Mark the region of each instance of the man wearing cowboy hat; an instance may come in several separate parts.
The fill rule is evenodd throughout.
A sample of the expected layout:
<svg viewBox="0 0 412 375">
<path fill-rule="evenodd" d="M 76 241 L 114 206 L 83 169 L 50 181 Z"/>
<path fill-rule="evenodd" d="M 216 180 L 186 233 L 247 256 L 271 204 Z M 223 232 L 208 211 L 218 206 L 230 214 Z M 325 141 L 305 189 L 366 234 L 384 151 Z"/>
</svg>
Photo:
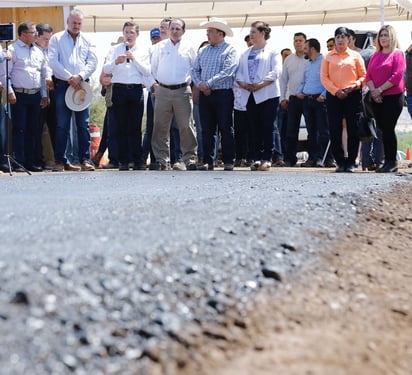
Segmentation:
<svg viewBox="0 0 412 375">
<path fill-rule="evenodd" d="M 196 59 L 192 73 L 192 79 L 200 91 L 199 104 L 200 115 L 202 123 L 202 131 L 204 155 L 204 162 L 206 163 L 198 168 L 202 170 L 213 170 L 213 163 L 215 147 L 215 138 L 218 130 L 221 136 L 222 156 L 225 170 L 233 170 L 233 166 L 235 157 L 235 150 L 234 131 L 232 114 L 234 97 L 232 87 L 233 89 L 234 76 L 237 66 L 236 49 L 225 41 L 225 36 L 233 36 L 233 32 L 224 19 L 212 18 L 211 21 L 199 24 L 207 29 L 207 36 L 209 45 L 202 49 Z"/>
<path fill-rule="evenodd" d="M 89 109 L 88 105 L 80 110 L 74 111 L 68 107 L 65 99 L 67 90 L 70 86 L 74 92 L 81 89 L 86 90 L 84 81 L 87 81 L 97 68 L 97 57 L 95 51 L 95 46 L 84 33 L 80 33 L 84 16 L 82 12 L 76 9 L 71 11 L 67 19 L 67 30 L 58 33 L 53 35 L 50 41 L 48 54 L 50 67 L 52 68 L 55 78 L 55 94 L 57 118 L 55 153 L 55 160 L 56 164 L 52 171 L 61 171 L 65 170 L 72 171 L 80 170 L 80 168 L 72 165 L 68 161 L 66 157 L 66 148 L 70 131 L 71 119 L 73 112 L 75 115 L 75 122 L 77 129 L 79 159 L 81 163 L 81 171 L 94 171 L 94 166 L 90 159 Z"/>
</svg>

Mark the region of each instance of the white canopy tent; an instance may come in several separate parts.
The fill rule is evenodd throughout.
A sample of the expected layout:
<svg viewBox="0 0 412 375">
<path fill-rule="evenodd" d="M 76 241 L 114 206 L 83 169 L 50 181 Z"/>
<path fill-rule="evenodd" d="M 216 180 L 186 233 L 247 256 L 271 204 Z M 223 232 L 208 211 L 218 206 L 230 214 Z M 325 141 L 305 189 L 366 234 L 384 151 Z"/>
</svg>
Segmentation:
<svg viewBox="0 0 412 375">
<path fill-rule="evenodd" d="M 188 28 L 194 29 L 199 28 L 199 23 L 211 17 L 218 17 L 226 19 L 231 27 L 243 27 L 258 19 L 266 21 L 272 26 L 347 23 L 376 22 L 386 22 L 408 20 L 412 18 L 412 0 L 246 0 L 234 0 L 230 1 L 216 0 L 120 0 L 41 0 L 34 2 L 30 0 L 18 0 L 12 3 L 12 7 L 49 6 L 70 6 L 81 10 L 85 15 L 83 30 L 91 32 L 118 31 L 126 20 L 135 20 L 143 30 L 151 29 L 162 17 L 179 17 L 185 20 Z M 0 7 L 10 7 L 11 3 L 4 0 L 0 0 Z"/>
</svg>

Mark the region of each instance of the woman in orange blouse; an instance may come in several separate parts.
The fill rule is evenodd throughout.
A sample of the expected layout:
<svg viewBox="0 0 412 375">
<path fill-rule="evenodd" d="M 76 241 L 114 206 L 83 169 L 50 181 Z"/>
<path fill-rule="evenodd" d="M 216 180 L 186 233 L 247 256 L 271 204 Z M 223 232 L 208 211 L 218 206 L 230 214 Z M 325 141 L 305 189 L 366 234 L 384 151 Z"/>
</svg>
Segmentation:
<svg viewBox="0 0 412 375">
<path fill-rule="evenodd" d="M 337 164 L 336 172 L 354 172 L 355 168 L 355 160 L 358 152 L 359 140 L 357 133 L 357 128 L 356 113 L 360 111 L 361 95 L 361 89 L 366 73 L 364 62 L 359 53 L 349 48 L 349 41 L 350 31 L 345 27 L 339 27 L 335 32 L 335 48 L 324 59 L 321 68 L 321 81 L 327 91 L 326 102 L 330 132 L 331 144 L 331 149 Z M 346 119 L 348 138 L 348 157 L 345 159 L 342 143 L 342 125 L 343 119 Z"/>
</svg>

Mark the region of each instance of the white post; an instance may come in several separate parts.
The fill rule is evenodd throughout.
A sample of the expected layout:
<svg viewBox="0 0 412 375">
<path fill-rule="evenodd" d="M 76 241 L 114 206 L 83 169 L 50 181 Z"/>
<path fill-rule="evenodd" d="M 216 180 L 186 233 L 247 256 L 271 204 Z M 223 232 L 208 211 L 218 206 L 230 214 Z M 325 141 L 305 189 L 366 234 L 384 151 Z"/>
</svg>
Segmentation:
<svg viewBox="0 0 412 375">
<path fill-rule="evenodd" d="M 380 3 L 380 11 L 381 9 L 380 13 L 381 19 L 380 18 L 381 26 L 385 25 L 384 24 L 384 17 L 385 19 L 384 12 L 385 12 L 384 7 L 384 1 L 386 0 L 381 0 Z"/>
</svg>

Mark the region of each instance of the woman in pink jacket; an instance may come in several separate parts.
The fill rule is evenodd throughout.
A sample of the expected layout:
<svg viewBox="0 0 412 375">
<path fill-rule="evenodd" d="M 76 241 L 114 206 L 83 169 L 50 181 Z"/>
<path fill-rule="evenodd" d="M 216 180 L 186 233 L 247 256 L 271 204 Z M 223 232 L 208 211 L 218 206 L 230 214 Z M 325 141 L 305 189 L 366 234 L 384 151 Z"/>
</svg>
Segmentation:
<svg viewBox="0 0 412 375">
<path fill-rule="evenodd" d="M 386 173 L 395 172 L 398 170 L 396 158 L 397 148 L 397 140 L 395 132 L 395 127 L 398 119 L 403 109 L 405 88 L 403 79 L 405 67 L 405 59 L 403 51 L 400 50 L 396 33 L 394 28 L 390 25 L 386 25 L 381 27 L 377 37 L 376 47 L 376 51 L 372 56 L 368 66 L 365 81 L 371 92 L 373 100 L 372 106 L 377 126 L 382 130 L 382 138 L 384 147 L 385 159 L 384 165 L 375 171 L 378 173 Z"/>
</svg>

